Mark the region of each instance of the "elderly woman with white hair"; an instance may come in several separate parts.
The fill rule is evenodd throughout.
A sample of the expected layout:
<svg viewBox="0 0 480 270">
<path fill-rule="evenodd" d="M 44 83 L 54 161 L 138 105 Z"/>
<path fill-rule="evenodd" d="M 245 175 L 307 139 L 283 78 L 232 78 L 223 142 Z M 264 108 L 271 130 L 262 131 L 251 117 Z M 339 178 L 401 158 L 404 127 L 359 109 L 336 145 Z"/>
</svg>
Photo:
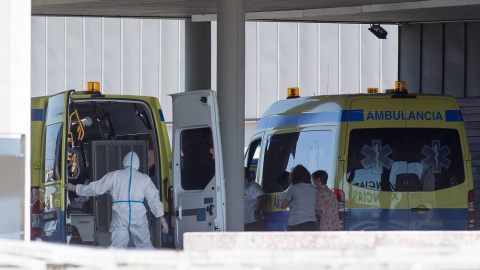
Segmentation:
<svg viewBox="0 0 480 270">
<path fill-rule="evenodd" d="M 153 249 L 151 242 L 146 209 L 143 203 L 144 199 L 146 199 L 152 213 L 161 221 L 163 233 L 168 233 L 168 226 L 164 217 L 163 205 L 160 200 L 158 190 L 147 175 L 138 171 L 140 163 L 138 155 L 132 151 L 127 154 L 123 161 L 124 169 L 113 171 L 107 174 L 99 180 L 92 182 L 87 185 L 74 185 L 70 183 L 65 184 L 65 188 L 70 191 L 75 191 L 78 196 L 94 196 L 110 191 L 113 200 L 112 213 L 112 221 L 110 227 L 110 231 L 112 234 L 112 246 L 118 248 L 126 248 L 131 234 L 132 239 L 137 248 Z"/>
</svg>

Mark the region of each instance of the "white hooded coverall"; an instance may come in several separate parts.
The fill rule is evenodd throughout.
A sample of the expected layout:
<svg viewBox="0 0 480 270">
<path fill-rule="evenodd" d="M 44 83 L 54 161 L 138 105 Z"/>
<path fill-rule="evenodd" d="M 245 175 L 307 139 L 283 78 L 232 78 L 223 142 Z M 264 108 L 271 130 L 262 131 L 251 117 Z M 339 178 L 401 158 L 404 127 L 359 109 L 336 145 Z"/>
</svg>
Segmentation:
<svg viewBox="0 0 480 270">
<path fill-rule="evenodd" d="M 163 206 L 159 197 L 159 192 L 148 175 L 138 172 L 139 164 L 139 156 L 133 151 L 127 154 L 123 161 L 124 169 L 110 172 L 99 180 L 86 185 L 76 185 L 76 193 L 80 196 L 93 196 L 105 193 L 109 190 L 113 200 L 112 213 L 112 220 L 110 226 L 110 231 L 112 234 L 112 246 L 116 248 L 123 248 L 127 247 L 129 240 L 129 231 L 136 248 L 153 249 L 151 242 L 146 210 L 143 202 L 145 198 L 148 202 L 151 211 L 157 218 L 164 215 Z"/>
</svg>

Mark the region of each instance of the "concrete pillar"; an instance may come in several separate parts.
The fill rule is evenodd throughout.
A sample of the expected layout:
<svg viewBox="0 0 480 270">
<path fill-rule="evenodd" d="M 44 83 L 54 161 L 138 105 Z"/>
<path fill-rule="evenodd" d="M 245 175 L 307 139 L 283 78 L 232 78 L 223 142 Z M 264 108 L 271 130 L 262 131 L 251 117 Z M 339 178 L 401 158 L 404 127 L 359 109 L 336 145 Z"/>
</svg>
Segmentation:
<svg viewBox="0 0 480 270">
<path fill-rule="evenodd" d="M 243 163 L 244 141 L 245 97 L 245 4 L 245 0 L 217 0 L 217 89 L 221 127 L 222 144 L 222 148 L 224 160 L 224 171 L 226 186 L 226 229 L 229 231 L 243 231 L 244 208 Z"/>
<path fill-rule="evenodd" d="M 203 89 L 211 89 L 211 22 L 192 22 L 190 18 L 185 21 L 185 92 Z"/>
<path fill-rule="evenodd" d="M 28 241 L 30 232 L 29 228 L 30 218 L 29 220 L 30 174 L 30 103 L 31 92 L 30 88 L 31 40 L 31 0 L 0 0 L 0 35 L 2 42 L 0 42 L 0 87 L 1 91 L 0 104 L 0 134 L 5 147 L 3 147 L 0 155 L 17 157 L 24 160 L 20 172 L 13 172 L 12 164 L 7 162 L 0 163 L 0 170 L 5 173 L 0 174 L 0 182 L 6 184 L 13 184 L 8 182 L 17 180 L 9 179 L 7 175 L 25 175 L 24 179 L 21 179 L 21 183 L 16 182 L 12 192 L 12 197 L 9 202 L 5 197 L 0 198 L 0 206 L 3 210 L 1 221 L 18 223 L 17 229 L 11 234 L 15 238 L 23 238 Z M 13 202 L 19 200 L 14 209 L 1 207 Z M 11 151 L 6 151 L 8 147 L 13 147 Z"/>
</svg>

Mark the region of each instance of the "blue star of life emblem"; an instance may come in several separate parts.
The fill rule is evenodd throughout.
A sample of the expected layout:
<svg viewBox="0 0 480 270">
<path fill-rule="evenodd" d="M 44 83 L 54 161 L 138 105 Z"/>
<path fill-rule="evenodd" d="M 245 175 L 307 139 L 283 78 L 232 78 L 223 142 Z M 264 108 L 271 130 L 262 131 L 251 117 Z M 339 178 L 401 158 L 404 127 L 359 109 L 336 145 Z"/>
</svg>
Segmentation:
<svg viewBox="0 0 480 270">
<path fill-rule="evenodd" d="M 365 157 L 361 162 L 364 168 L 367 169 L 371 168 L 373 173 L 378 174 L 382 174 L 384 168 L 388 169 L 393 165 L 393 160 L 387 156 L 392 154 L 393 152 L 390 146 L 388 145 L 382 147 L 380 140 L 372 140 L 371 147 L 366 145 L 362 148 L 361 152 Z"/>
<path fill-rule="evenodd" d="M 445 157 L 451 152 L 448 146 L 445 145 L 442 147 L 439 140 L 432 140 L 432 147 L 425 145 L 423 148 L 421 153 L 427 157 L 422 160 L 422 164 L 427 168 L 431 166 L 432 168 L 432 172 L 435 174 L 441 173 L 442 167 L 446 168 L 448 169 L 452 161 Z"/>
</svg>

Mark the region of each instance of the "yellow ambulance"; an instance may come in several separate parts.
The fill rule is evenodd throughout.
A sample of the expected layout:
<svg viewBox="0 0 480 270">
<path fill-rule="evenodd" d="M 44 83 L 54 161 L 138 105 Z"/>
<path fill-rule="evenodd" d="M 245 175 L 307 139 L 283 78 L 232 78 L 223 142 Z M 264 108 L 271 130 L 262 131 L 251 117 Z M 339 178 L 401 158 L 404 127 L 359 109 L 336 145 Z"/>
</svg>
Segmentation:
<svg viewBox="0 0 480 270">
<path fill-rule="evenodd" d="M 112 243 L 109 228 L 112 216 L 112 199 L 108 193 L 92 197 L 80 197 L 64 188 L 65 183 L 84 184 L 101 179 L 108 172 L 123 168 L 122 160 L 129 151 L 135 151 L 140 159 L 139 171 L 148 175 L 160 192 L 166 218 L 170 227 L 169 234 L 162 233 L 160 223 L 152 214 L 148 215 L 152 244 L 156 247 L 181 247 L 184 231 L 205 231 L 224 230 L 224 197 L 211 186 L 223 187 L 223 174 L 220 162 L 221 158 L 216 99 L 215 93 L 211 90 L 197 91 L 172 95 L 174 102 L 174 116 L 178 123 L 173 129 L 177 137 L 172 140 L 177 146 L 177 157 L 173 156 L 164 118 L 158 99 L 154 97 L 126 95 L 109 95 L 100 93 L 98 83 L 89 83 L 88 91 L 66 91 L 50 96 L 32 98 L 31 124 L 32 150 L 31 167 L 31 238 L 51 242 L 70 243 L 100 246 L 108 246 Z M 202 178 L 199 172 L 214 171 Z M 189 198 L 194 194 L 201 194 L 196 201 Z M 177 164 L 172 170 L 172 160 Z M 219 157 L 212 162 L 212 155 Z M 204 152 L 207 141 L 209 148 Z M 172 181 L 174 175 L 178 181 Z"/>
<path fill-rule="evenodd" d="M 455 99 L 450 96 L 408 93 L 405 87 L 389 93 L 355 94 L 289 98 L 271 105 L 259 121 L 245 156 L 245 167 L 255 169 L 256 180 L 270 197 L 266 212 L 267 228 L 274 231 L 287 230 L 288 210 L 281 209 L 278 197 L 288 186 L 282 176 L 297 164 L 302 164 L 312 173 L 317 170 L 324 170 L 329 174 L 327 186 L 336 194 L 339 207 L 338 212 L 345 230 L 474 230 L 473 185 L 471 159 L 461 112 Z"/>
</svg>

